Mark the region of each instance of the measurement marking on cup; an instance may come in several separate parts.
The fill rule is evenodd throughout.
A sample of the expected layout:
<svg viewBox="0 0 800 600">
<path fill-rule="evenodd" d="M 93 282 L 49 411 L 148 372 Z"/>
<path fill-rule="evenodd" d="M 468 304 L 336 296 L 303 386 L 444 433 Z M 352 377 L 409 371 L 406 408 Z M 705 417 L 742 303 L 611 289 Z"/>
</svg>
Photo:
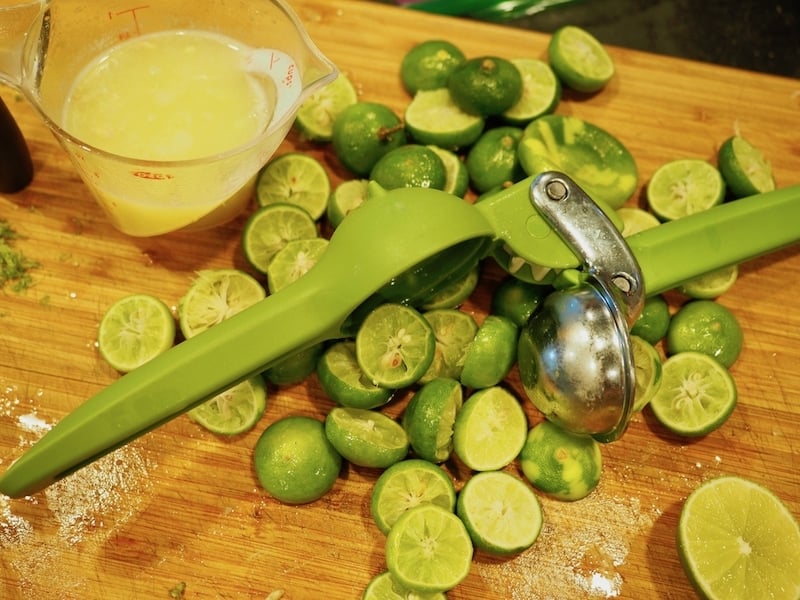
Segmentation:
<svg viewBox="0 0 800 600">
<path fill-rule="evenodd" d="M 108 19 L 112 20 L 117 17 L 125 16 L 129 16 L 133 24 L 133 32 L 120 32 L 117 37 L 121 40 L 127 39 L 131 37 L 140 35 L 141 33 L 137 16 L 137 11 L 139 11 L 150 8 L 150 5 L 142 5 L 133 7 L 120 11 L 115 12 L 111 11 L 108 12 Z"/>
<path fill-rule="evenodd" d="M 174 176 L 170 174 L 150 172 L 148 171 L 133 171 L 132 175 L 143 179 L 156 180 L 169 180 L 174 178 Z"/>
</svg>

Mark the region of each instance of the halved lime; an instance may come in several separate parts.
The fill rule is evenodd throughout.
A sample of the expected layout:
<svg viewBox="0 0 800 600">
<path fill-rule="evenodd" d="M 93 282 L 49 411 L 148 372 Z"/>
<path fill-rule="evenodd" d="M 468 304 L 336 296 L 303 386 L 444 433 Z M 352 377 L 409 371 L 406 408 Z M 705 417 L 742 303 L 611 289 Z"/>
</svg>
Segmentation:
<svg viewBox="0 0 800 600">
<path fill-rule="evenodd" d="M 407 511 L 423 504 L 432 503 L 452 512 L 456 503 L 456 494 L 454 485 L 448 474 L 440 467 L 426 460 L 412 458 L 395 463 L 383 472 L 376 481 L 371 495 L 370 510 L 375 523 L 383 533 L 387 534 L 401 515 Z"/>
<path fill-rule="evenodd" d="M 545 168 L 554 168 L 565 173 L 575 180 L 593 199 L 602 201 L 614 209 L 620 208 L 635 192 L 638 180 L 638 171 L 632 155 L 621 141 L 606 131 L 592 124 L 572 116 L 558 115 L 545 115 L 534 120 L 526 127 L 518 148 L 518 156 L 521 165 L 528 175 L 537 175 Z"/>
<path fill-rule="evenodd" d="M 469 146 L 481 135 L 485 126 L 485 120 L 480 116 L 467 113 L 457 106 L 446 88 L 418 91 L 405 110 L 404 119 L 406 128 L 414 140 L 421 144 L 434 145 L 451 150 Z"/>
<path fill-rule="evenodd" d="M 211 399 L 206 401 L 187 412 L 189 418 L 213 433 L 222 435 L 231 436 L 247 432 L 254 427 L 264 413 L 267 401 L 267 389 L 263 378 L 257 375 L 243 381 Z"/>
<path fill-rule="evenodd" d="M 499 470 L 511 463 L 519 454 L 524 445 L 528 430 L 527 417 L 517 398 L 507 389 L 500 387 L 490 387 L 475 392 L 464 403 L 457 415 L 454 427 L 454 451 L 464 464 L 476 471 Z"/>
<path fill-rule="evenodd" d="M 436 309 L 422 313 L 433 329 L 436 340 L 434 359 L 428 369 L 419 381 L 425 383 L 437 378 L 446 378 L 459 379 L 463 368 L 465 353 L 478 331 L 478 326 L 471 314 L 456 309 Z"/>
<path fill-rule="evenodd" d="M 442 463 L 449 458 L 453 449 L 453 429 L 456 417 L 463 404 L 463 390 L 458 381 L 448 378 L 437 378 L 423 385 L 412 397 L 403 413 L 402 424 L 407 433 L 410 444 L 416 455 L 423 459 L 436 463 Z"/>
<path fill-rule="evenodd" d="M 409 446 L 408 436 L 402 426 L 388 416 L 378 411 L 340 406 L 330 410 L 325 421 L 326 435 L 339 454 L 354 465 L 376 468 L 386 468 L 406 457 Z"/>
<path fill-rule="evenodd" d="M 477 265 L 461 278 L 437 290 L 421 304 L 420 308 L 424 310 L 453 309 L 459 306 L 471 296 L 477 286 L 480 276 L 480 265 Z"/>
<path fill-rule="evenodd" d="M 800 589 L 800 526 L 785 504 L 772 491 L 757 483 L 737 476 L 727 475 L 705 481 L 689 495 L 682 507 L 677 532 L 678 551 L 682 565 L 689 579 L 701 595 L 709 600 L 748 600 L 758 598 L 796 600 Z"/>
<path fill-rule="evenodd" d="M 444 592 L 424 593 L 416 593 L 406 588 L 396 581 L 389 571 L 385 571 L 376 576 L 369 582 L 362 595 L 360 600 L 446 600 L 446 596 Z"/>
<path fill-rule="evenodd" d="M 617 209 L 616 211 L 622 221 L 623 225 L 622 233 L 623 237 L 627 237 L 648 229 L 658 226 L 661 222 L 652 213 L 637 207 L 630 207 L 624 206 Z"/>
<path fill-rule="evenodd" d="M 729 138 L 722 144 L 718 153 L 718 167 L 730 191 L 734 197 L 743 197 L 775 190 L 775 184 L 771 165 L 762 152 L 741 136 L 736 135 Z"/>
<path fill-rule="evenodd" d="M 713 299 L 717 298 L 729 290 L 737 280 L 739 271 L 738 265 L 734 264 L 729 266 L 721 268 L 697 277 L 685 282 L 679 286 L 679 290 L 686 295 L 692 298 L 699 299 Z"/>
<path fill-rule="evenodd" d="M 326 238 L 295 239 L 287 242 L 284 247 L 275 254 L 267 269 L 267 280 L 269 291 L 274 294 L 301 277 L 313 267 L 327 247 L 329 242 Z"/>
<path fill-rule="evenodd" d="M 187 339 L 232 316 L 261 300 L 266 296 L 265 290 L 259 282 L 246 272 L 236 269 L 223 269 L 208 269 L 200 271 L 179 303 L 178 309 L 180 330 Z"/>
<path fill-rule="evenodd" d="M 321 421 L 308 416 L 292 415 L 281 418 L 269 425 L 260 436 L 253 454 L 254 468 L 261 485 L 268 493 L 279 501 L 291 504 L 300 504 L 315 501 L 327 493 L 335 484 L 341 467 L 342 459 L 327 438 Z"/>
<path fill-rule="evenodd" d="M 466 165 L 459 155 L 454 152 L 435 145 L 428 145 L 428 148 L 437 154 L 442 161 L 445 168 L 446 176 L 446 182 L 443 191 L 447 192 L 460 197 L 464 197 L 468 190 L 469 186 L 469 177 Z"/>
<path fill-rule="evenodd" d="M 655 347 L 643 338 L 631 334 L 630 341 L 635 369 L 635 391 L 633 412 L 639 412 L 647 405 L 660 386 L 662 378 L 662 362 L 661 357 Z"/>
<path fill-rule="evenodd" d="M 329 198 L 326 213 L 328 220 L 332 227 L 336 228 L 348 214 L 363 204 L 368 199 L 368 179 L 350 179 L 342 182 L 334 189 Z"/>
<path fill-rule="evenodd" d="M 469 573 L 473 555 L 473 544 L 463 523 L 453 512 L 432 503 L 426 503 L 404 512 L 398 519 L 387 535 L 386 546 L 386 561 L 388 569 L 396 580 L 409 589 L 419 593 L 442 592 L 451 589 L 463 581 Z"/>
<path fill-rule="evenodd" d="M 664 222 L 706 210 L 721 203 L 725 197 L 725 183 L 718 169 L 707 161 L 700 159 L 677 159 L 664 164 L 656 170 L 646 188 L 647 200 L 651 210 Z"/>
<path fill-rule="evenodd" d="M 553 112 L 560 101 L 561 95 L 561 84 L 553 70 L 546 62 L 532 58 L 519 58 L 510 60 L 520 72 L 523 86 L 521 98 L 509 109 L 502 113 L 502 118 L 511 125 L 524 126 L 537 117 Z"/>
<path fill-rule="evenodd" d="M 305 138 L 313 141 L 326 142 L 332 139 L 333 124 L 341 112 L 347 107 L 357 102 L 358 97 L 355 87 L 345 74 L 340 72 L 334 80 L 303 102 L 296 115 L 295 124 Z"/>
<path fill-rule="evenodd" d="M 520 455 L 520 465 L 525 476 L 534 487 L 560 500 L 573 501 L 584 498 L 598 485 L 602 472 L 602 457 L 599 443 L 591 436 L 574 434 L 545 419 L 529 430 Z"/>
<path fill-rule="evenodd" d="M 464 523 L 471 538 L 477 547 L 492 554 L 505 555 L 517 554 L 532 546 L 540 534 L 544 522 L 540 503 L 532 489 L 522 480 L 506 471 L 489 471 L 473 475 L 466 483 L 460 492 L 457 500 L 456 513 Z"/>
<path fill-rule="evenodd" d="M 355 339 L 357 361 L 364 373 L 374 384 L 393 389 L 405 387 L 417 381 L 428 369 L 434 358 L 436 338 L 433 329 L 421 313 L 408 306 L 392 303 L 386 303 L 371 311 L 360 326 Z"/>
<path fill-rule="evenodd" d="M 452 43 L 445 40 L 426 40 L 414 46 L 403 57 L 400 67 L 401 80 L 407 92 L 413 95 L 420 90 L 430 90 L 445 87 L 451 72 L 466 59 L 463 51 Z"/>
<path fill-rule="evenodd" d="M 97 338 L 99 353 L 111 367 L 123 373 L 131 371 L 167 350 L 174 344 L 176 329 L 175 320 L 168 306 L 158 298 L 147 294 L 134 294 L 122 298 L 113 303 L 106 311 L 99 324 Z"/>
<path fill-rule="evenodd" d="M 553 33 L 548 48 L 548 57 L 551 66 L 563 83 L 574 90 L 586 93 L 593 93 L 603 88 L 613 77 L 615 70 L 613 61 L 603 45 L 589 32 L 579 27 L 568 25 L 560 28 Z"/>
<path fill-rule="evenodd" d="M 314 220 L 305 209 L 297 205 L 279 202 L 262 207 L 254 212 L 248 219 L 244 227 L 242 235 L 242 246 L 245 257 L 252 266 L 261 273 L 266 274 L 270 263 L 276 254 L 291 240 L 314 238 L 318 236 L 317 226 Z"/>
<path fill-rule="evenodd" d="M 393 397 L 393 390 L 375 385 L 369 381 L 359 366 L 355 354 L 355 342 L 351 340 L 341 340 L 328 347 L 321 356 L 317 364 L 317 376 L 320 384 L 329 397 L 342 406 L 370 409 L 385 405 Z"/>
<path fill-rule="evenodd" d="M 497 315 L 488 315 L 481 324 L 473 339 L 465 349 L 460 379 L 463 385 L 472 389 L 488 388 L 496 385 L 502 381 L 512 368 L 516 359 L 517 342 L 519 329 L 511 319 Z"/>
<path fill-rule="evenodd" d="M 668 354 L 675 354 L 686 351 L 698 351 L 710 356 L 729 369 L 739 357 L 743 344 L 743 331 L 735 314 L 725 306 L 712 300 L 693 300 L 683 305 L 671 318 L 666 337 L 666 347 Z"/>
<path fill-rule="evenodd" d="M 737 392 L 735 381 L 726 368 L 713 358 L 700 352 L 686 351 L 669 357 L 662 365 L 662 383 L 650 401 L 649 406 L 659 422 L 669 430 L 681 436 L 696 437 L 708 434 L 722 425 L 733 412 L 737 401 Z"/>
<path fill-rule="evenodd" d="M 331 189 L 330 179 L 323 164 L 312 156 L 297 152 L 290 152 L 272 159 L 257 175 L 255 192 L 257 201 L 260 207 L 279 202 L 295 204 L 305 209 L 315 221 L 325 213 Z"/>
</svg>

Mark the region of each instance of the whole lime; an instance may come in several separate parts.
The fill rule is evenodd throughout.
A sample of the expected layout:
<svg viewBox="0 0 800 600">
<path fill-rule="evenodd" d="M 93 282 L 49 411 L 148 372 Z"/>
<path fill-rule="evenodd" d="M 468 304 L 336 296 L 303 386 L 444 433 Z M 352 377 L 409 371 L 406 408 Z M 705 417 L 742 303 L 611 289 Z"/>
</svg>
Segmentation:
<svg viewBox="0 0 800 600">
<path fill-rule="evenodd" d="M 320 498 L 333 487 L 341 467 L 342 459 L 327 438 L 323 423 L 316 419 L 304 416 L 288 416 L 274 422 L 263 432 L 256 445 L 254 453 L 254 465 L 257 476 L 262 486 L 267 492 L 278 500 L 290 504 L 299 504 L 311 502 Z"/>
<path fill-rule="evenodd" d="M 447 182 L 447 173 L 443 162 L 437 153 L 426 146 L 415 144 L 407 144 L 389 151 L 378 160 L 370 172 L 370 179 L 388 190 L 403 187 L 413 187 L 430 188 L 443 190 Z"/>
<path fill-rule="evenodd" d="M 359 176 L 367 176 L 378 159 L 392 149 L 404 145 L 407 140 L 404 126 L 400 118 L 388 107 L 380 103 L 370 102 L 357 102 L 344 109 L 339 115 L 333 125 L 332 136 L 332 146 L 339 161 L 349 170 Z"/>
<path fill-rule="evenodd" d="M 467 60 L 454 69 L 448 80 L 448 88 L 455 103 L 467 113 L 486 117 L 500 114 L 509 109 L 520 99 L 523 89 L 522 77 L 516 66 L 508 60 L 493 56 L 483 56 Z"/>
<path fill-rule="evenodd" d="M 721 304 L 712 300 L 696 300 L 685 303 L 671 319 L 666 338 L 667 352 L 672 355 L 686 351 L 697 351 L 711 356 L 728 369 L 737 359 L 741 351 L 743 343 L 743 332 L 736 316 L 727 308 Z"/>
</svg>

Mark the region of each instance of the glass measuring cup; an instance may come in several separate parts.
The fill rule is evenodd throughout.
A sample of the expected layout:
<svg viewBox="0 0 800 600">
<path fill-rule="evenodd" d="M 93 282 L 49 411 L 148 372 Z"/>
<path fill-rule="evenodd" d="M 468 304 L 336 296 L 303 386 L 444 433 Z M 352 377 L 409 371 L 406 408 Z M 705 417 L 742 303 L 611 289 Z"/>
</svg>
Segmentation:
<svg viewBox="0 0 800 600">
<path fill-rule="evenodd" d="M 283 140 L 302 101 L 337 75 L 336 68 L 314 45 L 294 11 L 282 0 L 206 0 L 202 6 L 192 0 L 161 0 L 138 4 L 129 0 L 0 0 L 0 81 L 18 89 L 36 109 L 67 152 L 76 169 L 117 229 L 134 236 L 152 236 L 186 228 L 212 227 L 235 217 L 250 200 L 254 175 L 266 163 Z M 190 66 L 198 78 L 209 77 L 213 68 L 237 78 L 198 82 L 182 103 L 169 94 L 187 93 L 174 77 L 187 71 L 167 50 L 180 47 L 205 48 L 207 53 Z M 99 59 L 106 65 L 123 63 L 136 70 L 120 72 L 102 91 L 87 83 L 80 99 L 76 80 L 102 69 Z M 164 77 L 154 89 L 163 92 L 164 107 L 153 102 L 138 102 L 131 97 L 157 74 Z M 78 131 L 79 107 L 97 131 Z M 252 127 L 240 124 L 242 139 L 229 136 L 241 117 L 249 117 Z M 229 116 L 215 118 L 206 91 Z M 189 115 L 206 121 L 179 127 Z M 103 114 L 110 117 L 104 131 L 96 124 Z M 155 58 L 146 69 L 141 57 L 148 52 Z M 206 151 L 198 150 L 205 135 Z M 245 110 L 235 111 L 238 102 Z"/>
</svg>

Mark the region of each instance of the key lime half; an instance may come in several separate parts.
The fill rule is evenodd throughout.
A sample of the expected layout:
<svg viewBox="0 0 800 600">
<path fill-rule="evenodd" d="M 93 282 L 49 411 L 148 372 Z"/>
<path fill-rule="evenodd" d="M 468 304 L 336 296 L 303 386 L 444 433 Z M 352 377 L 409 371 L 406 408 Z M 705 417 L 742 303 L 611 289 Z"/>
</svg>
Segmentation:
<svg viewBox="0 0 800 600">
<path fill-rule="evenodd" d="M 315 238 L 319 236 L 315 222 L 306 210 L 297 205 L 286 203 L 275 203 L 262 207 L 251 215 L 244 227 L 242 235 L 242 249 L 249 263 L 262 274 L 266 274 L 273 257 L 291 240 Z"/>
<path fill-rule="evenodd" d="M 255 376 L 236 385 L 224 392 L 190 410 L 187 414 L 190 419 L 212 432 L 221 435 L 232 436 L 246 432 L 253 428 L 265 411 L 267 399 L 267 392 L 264 380 L 261 376 Z"/>
<path fill-rule="evenodd" d="M 776 495 L 762 485 L 736 476 L 723 476 L 706 481 L 692 492 L 683 505 L 680 516 L 677 536 L 679 556 L 687 576 L 700 594 L 710 600 L 740 600 L 762 598 L 793 600 L 800 596 L 800 528 L 796 519 Z"/>
<path fill-rule="evenodd" d="M 725 183 L 718 169 L 707 161 L 700 159 L 678 159 L 669 162 L 658 168 L 647 185 L 646 194 L 650 209 L 664 222 L 706 210 L 721 203 L 725 197 Z"/>
<path fill-rule="evenodd" d="M 292 152 L 275 157 L 259 172 L 256 182 L 255 194 L 259 205 L 264 206 L 278 202 L 294 204 L 304 208 L 311 216 L 316 221 L 325 213 L 331 189 L 330 179 L 323 165 L 314 157 L 298 152 Z"/>
<path fill-rule="evenodd" d="M 577 91 L 591 93 L 601 90 L 612 78 L 615 71 L 614 63 L 605 48 L 591 33 L 577 26 L 568 25 L 560 28 L 552 35 L 548 50 L 548 56 L 550 64 L 557 75 L 564 84 Z"/>
<path fill-rule="evenodd" d="M 776 189 L 771 165 L 762 152 L 741 136 L 732 136 L 722 144 L 718 153 L 718 162 L 719 168 L 733 196 L 742 197 L 770 191 Z"/>
</svg>

